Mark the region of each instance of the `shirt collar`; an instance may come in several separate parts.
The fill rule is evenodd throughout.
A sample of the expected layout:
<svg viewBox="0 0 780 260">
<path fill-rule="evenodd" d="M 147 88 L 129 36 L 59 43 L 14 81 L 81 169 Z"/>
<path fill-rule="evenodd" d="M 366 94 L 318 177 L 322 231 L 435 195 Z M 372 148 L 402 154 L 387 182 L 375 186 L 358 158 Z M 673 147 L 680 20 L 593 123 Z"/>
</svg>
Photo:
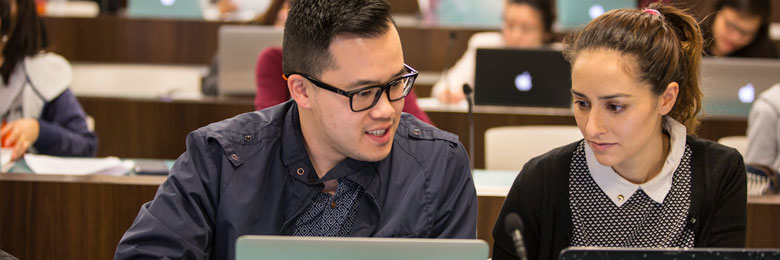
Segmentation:
<svg viewBox="0 0 780 260">
<path fill-rule="evenodd" d="M 663 203 L 664 199 L 670 190 L 672 185 L 672 178 L 682 159 L 684 153 L 687 135 L 687 131 L 685 126 L 670 117 L 665 116 L 663 122 L 663 130 L 670 135 L 670 150 L 660 173 L 648 182 L 641 184 L 635 184 L 625 179 L 614 171 L 611 167 L 601 165 L 596 159 L 594 154 L 589 145 L 584 145 L 586 156 L 587 165 L 592 177 L 596 183 L 615 205 L 620 206 L 627 201 L 637 190 L 642 189 L 650 198 L 659 203 Z"/>
</svg>

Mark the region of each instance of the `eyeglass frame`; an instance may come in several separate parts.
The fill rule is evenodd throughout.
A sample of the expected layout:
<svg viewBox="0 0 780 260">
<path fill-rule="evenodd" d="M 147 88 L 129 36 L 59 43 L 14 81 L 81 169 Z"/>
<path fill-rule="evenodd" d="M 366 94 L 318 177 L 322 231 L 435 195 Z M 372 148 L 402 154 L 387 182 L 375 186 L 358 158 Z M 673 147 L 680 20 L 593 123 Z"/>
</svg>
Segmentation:
<svg viewBox="0 0 780 260">
<path fill-rule="evenodd" d="M 386 83 L 382 84 L 368 86 L 354 90 L 346 91 L 326 83 L 306 74 L 295 72 L 283 74 L 283 77 L 286 81 L 291 75 L 296 74 L 305 78 L 318 87 L 344 96 L 349 98 L 350 109 L 354 112 L 360 112 L 368 110 L 374 107 L 378 102 L 381 97 L 382 93 L 387 93 L 388 101 L 392 102 L 400 100 L 406 97 L 412 90 L 415 80 L 419 73 L 415 69 L 405 63 L 404 66 L 409 72 L 402 75 L 391 80 Z M 353 106 L 353 96 L 358 93 L 372 88 L 376 88 L 379 87 L 380 91 L 376 94 L 372 103 L 367 107 L 356 111 Z M 392 100 L 389 92 L 392 83 L 396 82 L 405 78 L 409 78 L 410 82 L 410 88 L 404 93 L 402 97 Z"/>
</svg>

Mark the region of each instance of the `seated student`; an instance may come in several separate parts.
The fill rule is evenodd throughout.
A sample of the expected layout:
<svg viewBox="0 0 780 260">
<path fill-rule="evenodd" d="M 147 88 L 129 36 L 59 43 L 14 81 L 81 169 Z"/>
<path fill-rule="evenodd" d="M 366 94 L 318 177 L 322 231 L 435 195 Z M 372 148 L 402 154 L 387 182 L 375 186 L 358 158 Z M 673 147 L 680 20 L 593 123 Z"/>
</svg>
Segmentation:
<svg viewBox="0 0 780 260">
<path fill-rule="evenodd" d="M 714 6 L 716 11 L 712 17 L 706 19 L 702 24 L 705 40 L 705 52 L 710 55 L 717 56 L 763 58 L 778 58 L 778 52 L 769 37 L 769 29 L 771 22 L 771 7 L 770 0 L 718 0 Z"/>
<path fill-rule="evenodd" d="M 619 9 L 608 12 L 589 23 L 582 31 L 570 36 L 565 52 L 572 63 L 572 83 L 573 115 L 585 139 L 556 149 L 528 162 L 517 177 L 503 205 L 493 232 L 495 243 L 493 259 L 517 259 L 514 246 L 504 227 L 505 216 L 510 213 L 518 213 L 526 227 L 522 230 L 529 259 L 557 259 L 560 251 L 569 246 L 626 247 L 744 247 L 746 220 L 746 175 L 741 156 L 736 150 L 692 136 L 698 123 L 697 115 L 701 109 L 701 94 L 699 84 L 699 66 L 702 50 L 702 38 L 695 19 L 673 7 L 653 3 L 649 9 Z"/>
<path fill-rule="evenodd" d="M 747 164 L 768 166 L 773 171 L 780 171 L 780 83 L 763 92 L 753 104 L 751 110 L 748 120 L 748 126 L 747 130 L 748 144 L 745 156 L 745 161 Z"/>
<path fill-rule="evenodd" d="M 256 95 L 254 101 L 256 110 L 260 110 L 290 100 L 290 93 L 286 86 L 286 82 L 282 76 L 282 49 L 278 47 L 269 47 L 262 51 L 257 60 L 256 73 Z M 433 123 L 424 111 L 417 105 L 415 92 L 411 91 L 405 99 L 404 105 L 402 111 L 413 115 L 419 119 L 429 124 L 433 125 Z"/>
<path fill-rule="evenodd" d="M 418 73 L 405 64 L 398 32 L 392 20 L 389 4 L 383 0 L 292 0 L 284 34 L 284 70 L 293 100 L 259 111 L 247 113 L 196 130 L 187 137 L 187 150 L 175 163 L 168 178 L 161 186 L 153 201 L 143 205 L 137 217 L 118 245 L 116 259 L 158 258 L 189 259 L 234 259 L 235 239 L 245 234 L 266 235 L 448 238 L 476 238 L 477 199 L 466 152 L 456 136 L 433 127 L 400 111 Z"/>
<path fill-rule="evenodd" d="M 68 89 L 72 76 L 69 63 L 59 55 L 43 51 L 47 46 L 45 33 L 42 20 L 37 16 L 34 0 L 0 0 L 0 32 L 2 39 L 0 46 L 0 75 L 3 79 L 0 83 L 0 118 L 3 123 L 0 133 L 3 148 L 13 148 L 12 160 L 18 159 L 28 152 L 60 156 L 95 156 L 98 137 L 88 129 L 85 114 L 72 92 Z"/>
<path fill-rule="evenodd" d="M 483 32 L 474 34 L 470 39 L 467 50 L 454 66 L 446 71 L 441 79 L 436 82 L 432 90 L 432 96 L 436 98 L 441 102 L 446 104 L 457 103 L 465 99 L 463 88 L 464 83 L 474 88 L 476 57 L 476 49 L 483 48 L 517 47 L 530 48 L 540 47 L 553 40 L 551 30 L 554 17 L 551 5 L 549 0 L 506 0 L 503 13 L 503 23 L 501 32 Z"/>
</svg>

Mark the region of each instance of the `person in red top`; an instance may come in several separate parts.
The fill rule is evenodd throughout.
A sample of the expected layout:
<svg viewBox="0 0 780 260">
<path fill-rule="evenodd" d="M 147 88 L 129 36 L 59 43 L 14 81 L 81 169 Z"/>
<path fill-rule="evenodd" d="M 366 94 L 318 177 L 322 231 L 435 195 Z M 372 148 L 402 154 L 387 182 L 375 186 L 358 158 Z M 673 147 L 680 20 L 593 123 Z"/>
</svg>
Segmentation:
<svg viewBox="0 0 780 260">
<path fill-rule="evenodd" d="M 282 49 L 278 47 L 269 47 L 262 51 L 259 56 L 256 67 L 256 93 L 254 103 L 256 110 L 260 110 L 269 107 L 282 103 L 290 99 L 290 94 L 287 87 L 287 83 L 282 76 Z M 405 104 L 402 111 L 408 113 L 429 124 L 434 125 L 425 112 L 421 110 L 416 101 L 416 96 L 413 90 L 405 99 Z"/>
</svg>

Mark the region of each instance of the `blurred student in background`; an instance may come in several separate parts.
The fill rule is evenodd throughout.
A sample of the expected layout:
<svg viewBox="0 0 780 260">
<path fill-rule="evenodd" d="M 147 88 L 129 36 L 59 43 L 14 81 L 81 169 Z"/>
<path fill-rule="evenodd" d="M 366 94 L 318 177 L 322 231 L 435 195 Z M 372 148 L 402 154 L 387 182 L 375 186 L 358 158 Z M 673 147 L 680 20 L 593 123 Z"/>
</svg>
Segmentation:
<svg viewBox="0 0 780 260">
<path fill-rule="evenodd" d="M 715 13 L 702 22 L 702 27 L 705 39 L 705 50 L 708 55 L 718 56 L 761 58 L 778 58 L 778 51 L 769 37 L 769 29 L 771 22 L 771 7 L 770 0 L 718 0 L 714 7 Z"/>
<path fill-rule="evenodd" d="M 287 87 L 287 83 L 282 76 L 282 51 L 281 47 L 270 47 L 263 50 L 258 57 L 256 68 L 256 93 L 254 101 L 255 109 L 259 110 L 279 104 L 284 102 L 290 100 L 291 96 Z M 269 25 L 273 21 L 273 26 L 280 27 L 284 27 L 284 22 L 286 19 L 289 5 L 287 0 L 274 0 L 271 5 L 268 12 L 256 20 L 264 24 Z M 405 99 L 405 103 L 402 111 L 408 113 L 429 124 L 433 124 L 429 117 L 418 106 L 415 93 L 411 92 Z"/>
<path fill-rule="evenodd" d="M 747 136 L 748 138 L 748 145 L 745 157 L 746 164 L 769 167 L 773 171 L 780 171 L 780 84 L 778 84 L 763 92 L 753 104 L 751 110 L 748 120 Z"/>
<path fill-rule="evenodd" d="M 88 130 L 85 113 L 74 95 L 68 88 L 72 78 L 70 65 L 62 56 L 45 51 L 47 40 L 42 21 L 37 15 L 34 0 L 0 0 L 0 31 L 2 38 L 0 60 L 0 114 L 3 124 L 0 133 L 3 148 L 13 148 L 12 159 L 19 159 L 24 153 L 29 152 L 60 156 L 92 156 L 96 155 L 97 139 L 95 134 Z"/>
<path fill-rule="evenodd" d="M 545 44 L 552 42 L 552 25 L 554 16 L 550 0 L 506 0 L 503 15 L 503 23 L 501 32 L 483 32 L 474 34 L 469 41 L 467 50 L 452 68 L 449 68 L 435 84 L 432 90 L 432 96 L 436 98 L 441 102 L 446 104 L 457 103 L 465 99 L 463 91 L 463 83 L 474 87 L 476 55 L 476 48 L 499 48 L 508 47 L 531 48 L 541 47 Z"/>
<path fill-rule="evenodd" d="M 504 220 L 509 213 L 517 213 L 524 224 L 523 234 L 529 259 L 556 259 L 562 249 L 569 246 L 682 248 L 699 247 L 744 247 L 746 223 L 746 175 L 741 156 L 736 150 L 692 136 L 697 128 L 702 96 L 699 85 L 699 67 L 703 42 L 696 19 L 673 7 L 653 3 L 648 9 L 620 9 L 611 11 L 593 20 L 580 32 L 570 36 L 565 52 L 572 65 L 572 85 L 573 115 L 585 139 L 553 150 L 528 162 L 517 177 L 503 205 L 493 232 L 495 243 L 493 259 L 517 259 L 513 242 L 505 230 Z"/>
</svg>

